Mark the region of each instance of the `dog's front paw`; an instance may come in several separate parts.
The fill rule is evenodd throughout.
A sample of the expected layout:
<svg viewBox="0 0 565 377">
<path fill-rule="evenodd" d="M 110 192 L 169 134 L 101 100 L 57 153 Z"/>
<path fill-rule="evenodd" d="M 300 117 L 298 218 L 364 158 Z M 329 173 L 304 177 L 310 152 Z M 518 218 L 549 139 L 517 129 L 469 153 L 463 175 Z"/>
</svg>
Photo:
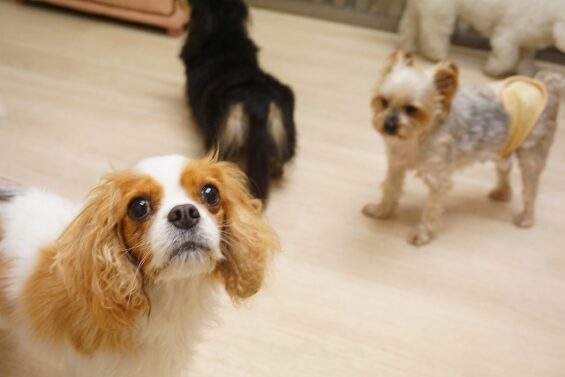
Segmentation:
<svg viewBox="0 0 565 377">
<path fill-rule="evenodd" d="M 393 213 L 392 209 L 388 208 L 382 204 L 368 204 L 363 207 L 362 212 L 364 214 L 369 217 L 375 218 L 378 219 L 387 219 L 391 217 Z"/>
<path fill-rule="evenodd" d="M 528 228 L 533 226 L 534 224 L 534 219 L 533 215 L 525 212 L 522 212 L 514 218 L 514 224 L 519 227 L 524 228 Z"/>
<path fill-rule="evenodd" d="M 510 201 L 512 197 L 512 193 L 511 189 L 507 188 L 496 188 L 489 193 L 489 198 L 494 201 L 505 202 L 506 202 Z"/>
<path fill-rule="evenodd" d="M 429 243 L 432 239 L 432 234 L 423 224 L 419 224 L 412 228 L 408 234 L 407 241 L 411 244 L 417 246 L 421 246 Z"/>
</svg>

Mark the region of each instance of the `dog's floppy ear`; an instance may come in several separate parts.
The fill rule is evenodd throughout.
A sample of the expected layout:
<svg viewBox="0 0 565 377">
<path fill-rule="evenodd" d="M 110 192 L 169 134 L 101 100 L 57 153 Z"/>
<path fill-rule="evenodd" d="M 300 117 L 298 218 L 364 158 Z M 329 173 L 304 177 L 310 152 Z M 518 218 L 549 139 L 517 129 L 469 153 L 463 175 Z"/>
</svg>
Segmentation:
<svg viewBox="0 0 565 377">
<path fill-rule="evenodd" d="M 393 69 L 400 67 L 413 67 L 413 57 L 411 53 L 407 51 L 401 49 L 397 49 L 388 57 L 383 70 L 383 77 L 388 75 Z"/>
<path fill-rule="evenodd" d="M 225 212 L 225 221 L 222 238 L 222 252 L 225 258 L 217 264 L 216 271 L 224 281 L 226 291 L 235 302 L 239 301 L 256 293 L 262 285 L 269 260 L 274 253 L 279 250 L 279 242 L 276 234 L 263 217 L 261 201 L 252 197 L 247 187 L 245 174 L 232 164 L 226 163 L 218 163 L 222 168 L 223 196 Z"/>
<path fill-rule="evenodd" d="M 452 61 L 439 62 L 434 68 L 433 75 L 434 84 L 439 95 L 439 99 L 441 106 L 441 116 L 444 117 L 448 115 L 451 108 L 451 102 L 457 91 L 459 78 L 458 73 L 458 67 Z"/>
<path fill-rule="evenodd" d="M 126 329 L 133 326 L 138 314 L 149 312 L 149 300 L 143 289 L 143 280 L 141 274 L 130 259 L 121 234 L 120 226 L 121 220 L 127 210 L 122 199 L 122 187 L 129 179 L 128 173 L 114 173 L 106 178 L 104 182 L 92 191 L 86 204 L 78 215 L 66 229 L 56 243 L 57 250 L 56 265 L 62 274 L 69 293 L 82 302 L 90 317 L 101 330 L 108 331 Z"/>
</svg>

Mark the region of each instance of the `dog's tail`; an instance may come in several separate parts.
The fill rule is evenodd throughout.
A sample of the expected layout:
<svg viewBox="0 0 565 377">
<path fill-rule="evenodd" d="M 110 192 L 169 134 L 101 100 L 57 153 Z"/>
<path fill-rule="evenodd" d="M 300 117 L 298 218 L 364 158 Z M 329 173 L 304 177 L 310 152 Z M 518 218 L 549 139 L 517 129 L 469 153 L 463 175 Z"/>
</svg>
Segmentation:
<svg viewBox="0 0 565 377">
<path fill-rule="evenodd" d="M 269 185 L 269 181 L 271 174 L 272 166 L 271 154 L 277 153 L 275 150 L 276 146 L 270 131 L 269 121 L 270 105 L 266 100 L 265 102 L 250 104 L 245 106 L 245 112 L 249 121 L 249 125 L 247 149 L 247 174 L 249 178 L 251 191 L 254 196 L 260 199 L 264 200 L 268 197 Z"/>
<path fill-rule="evenodd" d="M 565 52 L 565 21 L 561 21 L 556 23 L 555 23 L 553 27 L 553 35 L 556 47 L 560 50 L 560 51 Z"/>
</svg>

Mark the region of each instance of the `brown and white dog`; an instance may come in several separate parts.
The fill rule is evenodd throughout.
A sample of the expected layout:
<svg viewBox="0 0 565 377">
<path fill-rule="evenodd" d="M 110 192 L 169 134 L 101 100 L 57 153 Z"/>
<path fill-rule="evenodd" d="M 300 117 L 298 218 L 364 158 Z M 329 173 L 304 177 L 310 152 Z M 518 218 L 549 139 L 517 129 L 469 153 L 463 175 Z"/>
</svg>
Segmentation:
<svg viewBox="0 0 565 377">
<path fill-rule="evenodd" d="M 536 80 L 518 77 L 488 85 L 459 85 L 459 74 L 457 66 L 450 62 L 441 62 L 426 72 L 414 68 L 411 54 L 400 50 L 392 53 L 371 103 L 373 111 L 373 126 L 382 135 L 385 142 L 388 160 L 388 172 L 383 184 L 383 194 L 380 203 L 369 203 L 362 209 L 365 215 L 379 219 L 391 218 L 398 205 L 406 172 L 414 170 L 429 188 L 429 195 L 419 222 L 408 234 L 408 241 L 415 245 L 423 245 L 430 242 L 442 226 L 445 209 L 445 202 L 452 185 L 452 177 L 456 171 L 477 162 L 492 161 L 496 163 L 498 178 L 497 185 L 490 195 L 492 200 L 509 201 L 511 197 L 509 174 L 514 154 L 520 165 L 523 183 L 523 209 L 513 221 L 520 227 L 531 227 L 534 222 L 534 209 L 541 174 L 544 169 L 557 126 L 557 116 L 560 100 L 565 90 L 565 82 L 559 73 L 541 71 L 536 76 Z M 517 82 L 518 90 L 514 89 Z"/>
<path fill-rule="evenodd" d="M 217 286 L 221 283 L 235 302 L 255 294 L 261 286 L 270 256 L 279 248 L 276 234 L 263 218 L 260 201 L 249 196 L 245 174 L 232 164 L 208 159 L 191 161 L 179 155 L 145 159 L 131 170 L 112 173 L 91 192 L 86 202 L 78 207 L 59 196 L 36 189 L 0 189 L 0 242 L 0 324 L 14 333 L 25 351 L 62 363 L 71 376 L 178 376 L 182 374 L 205 323 L 213 319 Z"/>
</svg>

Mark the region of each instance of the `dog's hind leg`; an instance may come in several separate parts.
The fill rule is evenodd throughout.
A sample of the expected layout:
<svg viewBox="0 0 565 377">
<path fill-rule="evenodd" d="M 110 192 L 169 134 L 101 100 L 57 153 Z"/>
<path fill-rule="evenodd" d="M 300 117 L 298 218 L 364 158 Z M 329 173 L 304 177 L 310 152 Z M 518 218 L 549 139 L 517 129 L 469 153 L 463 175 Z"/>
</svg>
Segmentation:
<svg viewBox="0 0 565 377">
<path fill-rule="evenodd" d="M 534 132 L 538 131 L 538 134 L 533 134 L 526 140 L 525 145 L 516 151 L 521 171 L 523 190 L 523 210 L 515 217 L 514 222 L 517 226 L 525 228 L 530 227 L 534 224 L 535 203 L 537 198 L 540 177 L 545 167 L 551 146 L 553 142 L 554 134 L 557 124 L 556 120 L 559 98 L 550 98 L 549 104 L 541 119 L 535 127 Z M 536 138 L 541 136 L 534 145 L 527 145 L 532 137 Z M 548 81 L 545 85 L 548 86 Z M 552 90 L 550 86 L 549 90 Z"/>
<path fill-rule="evenodd" d="M 283 170 L 284 152 L 286 148 L 287 138 L 286 131 L 284 126 L 282 114 L 278 105 L 274 103 L 270 103 L 269 107 L 268 122 L 268 129 L 276 149 L 277 160 L 273 161 L 273 165 L 271 168 L 271 176 L 274 178 L 278 178 L 282 176 Z"/>
<path fill-rule="evenodd" d="M 545 85 L 549 94 L 549 98 L 548 103 L 544 112 L 541 116 L 533 130 L 524 143 L 517 151 L 517 155 L 521 171 L 523 187 L 523 211 L 515 217 L 514 222 L 518 227 L 531 227 L 534 223 L 534 213 L 541 173 L 543 172 L 553 142 L 557 124 L 558 111 L 561 98 L 565 91 L 565 81 L 561 75 L 553 72 L 542 71 L 537 74 L 535 78 L 543 82 Z"/>
<path fill-rule="evenodd" d="M 249 121 L 244 111 L 242 103 L 232 104 L 227 113 L 223 126 L 220 126 L 220 134 L 218 138 L 220 157 L 223 160 L 231 160 L 235 158 L 238 152 L 242 149 L 246 142 L 249 130 Z"/>
<path fill-rule="evenodd" d="M 269 131 L 268 123 L 270 104 L 266 102 L 259 102 L 251 103 L 249 102 L 245 104 L 244 110 L 249 120 L 249 128 L 247 146 L 247 167 L 246 171 L 249 178 L 251 191 L 254 196 L 264 201 L 267 199 L 269 188 L 269 181 L 272 171 L 272 152 L 275 147 L 273 137 Z"/>
<path fill-rule="evenodd" d="M 490 199 L 495 201 L 506 202 L 510 201 L 512 196 L 512 191 L 510 183 L 510 176 L 512 165 L 512 161 L 509 159 L 502 159 L 496 162 L 497 180 L 497 185 L 489 194 Z"/>
<path fill-rule="evenodd" d="M 544 167 L 548 151 L 538 147 L 537 148 L 521 149 L 517 151 L 519 163 L 521 170 L 523 189 L 523 211 L 515 217 L 514 222 L 517 226 L 525 228 L 533 226 L 534 222 L 534 216 L 535 204 L 537 197 L 540 177 Z"/>
</svg>

